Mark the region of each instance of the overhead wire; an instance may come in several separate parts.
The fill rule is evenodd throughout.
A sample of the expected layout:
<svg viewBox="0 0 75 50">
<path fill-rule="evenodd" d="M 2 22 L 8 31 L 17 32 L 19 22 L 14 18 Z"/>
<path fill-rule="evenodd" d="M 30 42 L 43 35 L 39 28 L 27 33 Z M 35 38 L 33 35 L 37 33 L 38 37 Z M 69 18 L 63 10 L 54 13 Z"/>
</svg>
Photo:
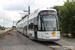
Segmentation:
<svg viewBox="0 0 75 50">
<path fill-rule="evenodd" d="M 37 9 L 39 9 L 45 7 L 45 6 L 54 0 L 50 0 L 49 2 L 44 5 L 43 6 Z M 32 1 L 30 0 L 25 8 L 29 5 L 30 2 Z M 60 1 L 60 0 L 57 1 L 54 3 L 53 4 L 55 4 Z M 35 0 L 31 4 L 30 6 L 35 2 Z M 52 5 L 52 4 L 51 5 Z"/>
<path fill-rule="evenodd" d="M 39 9 L 47 5 L 47 4 L 53 1 L 53 0 L 50 1 L 43 6 L 37 9 Z M 53 4 L 55 4 L 60 1 L 60 0 L 57 1 L 54 3 Z M 51 5 L 52 5 L 52 4 Z"/>
<path fill-rule="evenodd" d="M 31 4 L 30 6 L 36 1 L 34 0 Z"/>
<path fill-rule="evenodd" d="M 25 8 L 28 6 L 31 1 L 32 0 L 30 0 Z"/>
<path fill-rule="evenodd" d="M 50 0 L 49 2 L 42 6 L 42 7 L 38 8 L 39 9 L 43 7 L 45 6 L 52 1 L 54 0 Z"/>
<path fill-rule="evenodd" d="M 61 0 L 59 0 L 54 3 L 55 4 Z"/>
</svg>

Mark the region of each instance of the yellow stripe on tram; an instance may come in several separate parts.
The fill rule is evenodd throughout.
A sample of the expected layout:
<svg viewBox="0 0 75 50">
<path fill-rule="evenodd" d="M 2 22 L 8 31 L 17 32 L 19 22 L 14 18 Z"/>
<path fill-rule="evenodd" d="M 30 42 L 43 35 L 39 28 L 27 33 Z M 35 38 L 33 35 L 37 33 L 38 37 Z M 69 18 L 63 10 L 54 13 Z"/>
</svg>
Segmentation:
<svg viewBox="0 0 75 50">
<path fill-rule="evenodd" d="M 52 36 L 55 36 L 56 32 L 57 31 L 53 31 L 52 34 Z"/>
</svg>

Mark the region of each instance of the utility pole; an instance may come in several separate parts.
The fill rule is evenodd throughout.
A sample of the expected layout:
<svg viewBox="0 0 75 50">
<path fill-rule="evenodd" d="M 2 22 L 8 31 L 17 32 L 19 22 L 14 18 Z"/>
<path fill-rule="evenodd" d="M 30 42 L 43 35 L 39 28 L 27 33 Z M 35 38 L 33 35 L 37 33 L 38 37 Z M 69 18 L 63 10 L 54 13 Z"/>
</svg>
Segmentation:
<svg viewBox="0 0 75 50">
<path fill-rule="evenodd" d="M 3 13 L 3 28 L 4 26 L 4 11 Z"/>
<path fill-rule="evenodd" d="M 28 6 L 28 11 L 30 15 L 30 6 Z"/>
<path fill-rule="evenodd" d="M 14 28 L 14 22 L 13 20 L 13 24 L 12 28 Z"/>
<path fill-rule="evenodd" d="M 28 21 L 29 19 L 30 10 L 30 6 L 28 6 L 28 10 L 23 10 L 24 12 L 28 12 Z M 29 24 L 29 20 L 27 25 L 27 30 L 29 26 L 28 27 Z"/>
<path fill-rule="evenodd" d="M 29 18 L 30 10 L 30 6 L 28 6 L 28 25 L 27 30 L 29 26 Z"/>
<path fill-rule="evenodd" d="M 14 20 L 13 22 L 13 27 L 14 25 Z"/>
</svg>

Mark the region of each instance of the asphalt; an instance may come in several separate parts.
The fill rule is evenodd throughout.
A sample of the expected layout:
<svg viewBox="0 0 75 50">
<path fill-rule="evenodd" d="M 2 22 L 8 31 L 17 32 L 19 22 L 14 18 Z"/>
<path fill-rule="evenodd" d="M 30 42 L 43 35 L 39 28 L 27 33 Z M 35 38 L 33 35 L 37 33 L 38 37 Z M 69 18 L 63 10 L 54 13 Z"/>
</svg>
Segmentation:
<svg viewBox="0 0 75 50">
<path fill-rule="evenodd" d="M 32 41 L 28 38 L 22 35 L 14 30 L 9 34 L 11 35 L 6 35 L 3 40 L 0 40 L 0 49 L 3 50 L 53 50 L 48 47 L 48 46 L 40 44 L 40 43 L 33 41 Z"/>
<path fill-rule="evenodd" d="M 0 50 L 74 50 L 75 48 L 75 43 L 70 41 L 66 40 L 66 38 L 64 38 L 64 37 L 59 40 L 61 41 L 48 42 L 32 41 L 33 40 L 31 40 L 27 37 L 21 34 L 15 30 L 11 31 L 9 35 L 7 35 L 2 39 L 0 39 Z"/>
<path fill-rule="evenodd" d="M 73 42 L 75 43 L 75 38 L 70 38 L 61 36 L 61 39 L 68 41 Z"/>
</svg>

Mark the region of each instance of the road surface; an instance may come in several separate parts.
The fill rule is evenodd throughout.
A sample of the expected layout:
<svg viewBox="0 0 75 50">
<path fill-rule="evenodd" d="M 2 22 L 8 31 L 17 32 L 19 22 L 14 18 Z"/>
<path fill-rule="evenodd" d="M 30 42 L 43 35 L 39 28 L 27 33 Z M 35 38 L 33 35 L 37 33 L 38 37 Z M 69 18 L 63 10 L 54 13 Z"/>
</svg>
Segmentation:
<svg viewBox="0 0 75 50">
<path fill-rule="evenodd" d="M 31 40 L 27 37 L 21 34 L 15 30 L 14 30 L 10 32 L 10 35 L 6 35 L 3 39 L 0 39 L 0 50 L 74 50 L 75 44 L 75 43 L 67 41 L 66 41 L 62 39 L 59 41 L 51 42 L 47 42 L 33 41 Z"/>
</svg>

